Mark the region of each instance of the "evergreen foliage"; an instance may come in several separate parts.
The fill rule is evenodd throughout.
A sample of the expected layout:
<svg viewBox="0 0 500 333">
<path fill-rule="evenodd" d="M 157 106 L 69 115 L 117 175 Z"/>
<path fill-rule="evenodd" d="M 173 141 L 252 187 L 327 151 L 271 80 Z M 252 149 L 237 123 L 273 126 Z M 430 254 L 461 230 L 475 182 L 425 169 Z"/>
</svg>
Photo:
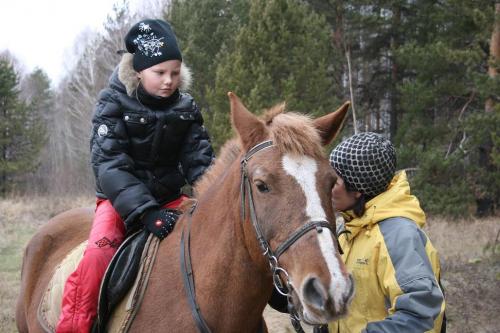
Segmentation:
<svg viewBox="0 0 500 333">
<path fill-rule="evenodd" d="M 489 202 L 489 213 L 499 200 L 498 147 L 499 109 L 498 104 L 500 88 L 498 76 L 488 75 L 488 67 L 500 68 L 488 51 L 493 29 L 498 26 L 499 18 L 495 16 L 495 4 L 485 0 L 476 1 L 448 0 L 439 2 L 424 0 L 411 1 L 359 0 L 345 2 L 334 0 L 324 1 L 308 0 L 309 4 L 318 12 L 328 7 L 333 14 L 327 17 L 331 28 L 337 35 L 337 44 L 352 55 L 354 92 L 358 118 L 363 129 L 383 133 L 391 137 L 398 149 L 398 167 L 412 170 L 412 188 L 426 210 L 431 213 L 460 215 L 475 212 L 482 215 L 481 202 Z M 493 105 L 492 112 L 484 111 L 487 100 Z"/>
<path fill-rule="evenodd" d="M 20 98 L 18 86 L 19 78 L 12 65 L 8 59 L 0 58 L 0 181 L 0 194 L 3 195 L 15 189 L 15 185 L 19 184 L 20 176 L 34 170 L 38 163 L 38 154 L 44 142 L 44 126 L 37 108 L 32 104 L 27 103 Z"/>
<path fill-rule="evenodd" d="M 350 61 L 354 101 L 359 130 L 379 132 L 392 139 L 398 151 L 398 168 L 409 170 L 412 189 L 428 213 L 454 215 L 491 213 L 500 200 L 500 131 L 500 99 L 499 56 L 500 32 L 499 4 L 486 0 L 469 1 L 457 0 L 430 1 L 426 0 L 304 0 L 166 0 L 164 16 L 172 25 L 178 38 L 185 62 L 193 71 L 194 79 L 191 93 L 204 112 L 205 121 L 215 147 L 219 148 L 231 135 L 227 91 L 233 91 L 240 96 L 251 111 L 257 113 L 285 100 L 288 110 L 306 113 L 315 117 L 333 110 L 350 95 L 347 57 Z M 37 70 L 25 77 L 16 74 L 17 67 L 8 62 L 0 61 L 0 192 L 5 193 L 26 180 L 31 171 L 38 167 L 40 145 L 45 143 L 44 124 L 50 122 L 50 131 L 37 175 L 30 181 L 42 184 L 45 176 L 47 188 L 65 192 L 66 188 L 93 189 L 93 181 L 88 163 L 88 135 L 91 116 L 98 92 L 106 85 L 110 74 L 120 59 L 116 51 L 123 48 L 123 38 L 129 26 L 137 21 L 124 1 L 114 9 L 104 26 L 104 32 L 81 38 L 74 65 L 55 92 L 50 90 L 50 83 L 43 71 Z M 342 136 L 352 135 L 349 120 Z"/>
<path fill-rule="evenodd" d="M 17 188 L 22 191 L 28 191 L 32 193 L 36 191 L 41 192 L 45 192 L 47 188 L 47 184 L 51 181 L 46 170 L 41 167 L 43 158 L 49 155 L 48 146 L 48 133 L 53 131 L 54 126 L 52 116 L 54 112 L 55 102 L 54 92 L 51 87 L 51 83 L 49 78 L 43 70 L 39 68 L 34 68 L 36 69 L 22 79 L 20 96 L 29 106 L 31 112 L 28 120 L 32 128 L 28 136 L 33 143 L 37 145 L 36 150 L 32 157 L 34 165 L 33 171 L 25 175 L 17 180 L 18 184 Z"/>
<path fill-rule="evenodd" d="M 426 11 L 418 16 L 426 16 L 425 24 L 421 22 L 412 34 L 406 35 L 405 43 L 397 50 L 396 57 L 404 79 L 396 83 L 400 94 L 401 125 L 397 133 L 397 141 L 400 152 L 400 167 L 419 167 L 414 186 L 415 192 L 422 200 L 424 207 L 432 213 L 462 215 L 473 211 L 474 199 L 498 197 L 498 166 L 490 163 L 487 168 L 479 164 L 479 148 L 489 140 L 499 136 L 496 129 L 500 126 L 498 114 L 485 114 L 485 101 L 491 96 L 499 97 L 500 81 L 489 77 L 487 72 L 489 56 L 487 46 L 493 28 L 494 12 L 488 1 L 483 1 L 482 6 L 458 0 L 421 7 Z M 489 159 L 493 158 L 494 151 L 489 151 Z M 485 120 L 490 122 L 489 127 Z"/>
<path fill-rule="evenodd" d="M 183 61 L 193 70 L 194 80 L 191 92 L 197 101 L 205 110 L 210 111 L 210 106 L 207 101 L 207 91 L 213 86 L 217 65 L 216 58 L 222 47 L 231 48 L 234 41 L 235 33 L 246 20 L 249 2 L 240 0 L 231 1 L 223 0 L 174 0 L 166 18 L 173 25 L 183 56 Z"/>
<path fill-rule="evenodd" d="M 316 14 L 305 4 L 295 1 L 232 1 L 216 0 L 204 1 L 195 0 L 191 1 L 173 1 L 168 18 L 174 27 L 182 49 L 184 58 L 194 72 L 194 85 L 191 93 L 206 112 L 205 119 L 216 149 L 231 136 L 227 92 L 234 91 L 243 99 L 251 111 L 258 112 L 279 102 L 286 100 L 289 109 L 318 115 L 332 109 L 337 103 L 336 95 L 338 95 L 331 68 L 333 51 L 330 45 L 330 32 L 323 16 Z"/>
</svg>

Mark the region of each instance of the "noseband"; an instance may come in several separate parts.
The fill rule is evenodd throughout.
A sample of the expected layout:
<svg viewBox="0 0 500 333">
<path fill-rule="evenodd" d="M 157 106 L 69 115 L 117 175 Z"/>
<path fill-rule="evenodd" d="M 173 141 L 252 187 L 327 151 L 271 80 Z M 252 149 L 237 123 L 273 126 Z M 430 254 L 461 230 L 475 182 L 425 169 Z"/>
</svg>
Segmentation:
<svg viewBox="0 0 500 333">
<path fill-rule="evenodd" d="M 250 219 L 255 230 L 257 238 L 264 255 L 267 259 L 271 269 L 274 285 L 279 293 L 286 297 L 288 301 L 288 309 L 290 316 L 291 322 L 296 331 L 300 333 L 304 332 L 300 324 L 300 319 L 295 308 L 292 303 L 291 294 L 293 287 L 290 282 L 289 275 L 285 269 L 279 265 L 278 260 L 281 255 L 292 245 L 308 232 L 314 229 L 319 233 L 323 232 L 323 228 L 327 228 L 335 235 L 331 225 L 328 221 L 324 220 L 311 221 L 296 230 L 282 243 L 273 251 L 269 243 L 265 238 L 256 215 L 252 190 L 248 173 L 247 166 L 250 159 L 257 153 L 273 146 L 273 142 L 270 140 L 259 143 L 249 150 L 245 155 L 241 161 L 241 183 L 240 187 L 241 197 L 241 211 L 242 221 L 245 221 L 246 215 L 246 199 L 248 196 Z M 187 232 L 185 237 L 184 230 L 182 231 L 180 248 L 181 269 L 184 284 L 194 320 L 197 327 L 200 332 L 207 333 L 211 332 L 202 315 L 199 306 L 196 301 L 193 274 L 190 255 L 190 228 L 192 220 L 191 216 L 196 206 L 193 206 L 188 215 Z M 280 273 L 284 276 L 285 281 L 281 278 Z"/>
</svg>

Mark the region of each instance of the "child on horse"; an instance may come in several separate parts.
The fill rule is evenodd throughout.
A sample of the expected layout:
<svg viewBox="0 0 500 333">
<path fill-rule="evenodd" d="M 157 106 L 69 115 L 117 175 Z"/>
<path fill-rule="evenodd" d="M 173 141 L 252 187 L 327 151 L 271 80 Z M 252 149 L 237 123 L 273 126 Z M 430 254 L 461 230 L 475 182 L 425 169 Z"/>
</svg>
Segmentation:
<svg viewBox="0 0 500 333">
<path fill-rule="evenodd" d="M 89 332 L 96 316 L 99 287 L 106 269 L 118 247 L 123 241 L 127 231 L 143 227 L 162 240 L 173 228 L 176 216 L 166 208 L 177 208 L 184 198 L 179 189 L 187 183 L 192 184 L 205 172 L 214 158 L 213 150 L 199 109 L 191 95 L 180 91 L 190 82 L 190 71 L 184 66 L 174 33 L 167 21 L 148 19 L 137 22 L 124 37 L 127 51 L 110 78 L 108 87 L 100 92 L 92 122 L 93 128 L 91 138 L 91 162 L 95 177 L 97 200 L 94 220 L 83 258 L 74 272 L 69 276 L 64 289 L 62 309 L 56 332 Z"/>
<path fill-rule="evenodd" d="M 445 303 L 443 293 L 438 283 L 440 274 L 439 258 L 437 252 L 422 229 L 425 223 L 425 215 L 416 197 L 410 194 L 410 188 L 404 171 L 396 173 L 396 152 L 390 141 L 375 133 L 361 133 L 351 137 L 340 144 L 331 152 L 330 159 L 331 164 L 338 177 L 332 191 L 332 198 L 335 208 L 342 213 L 345 221 L 345 228 L 339 232 L 339 241 L 344 253 L 342 257 L 347 267 L 354 277 L 356 291 L 347 316 L 329 325 L 329 332 L 441 332 L 444 326 L 443 322 Z"/>
</svg>

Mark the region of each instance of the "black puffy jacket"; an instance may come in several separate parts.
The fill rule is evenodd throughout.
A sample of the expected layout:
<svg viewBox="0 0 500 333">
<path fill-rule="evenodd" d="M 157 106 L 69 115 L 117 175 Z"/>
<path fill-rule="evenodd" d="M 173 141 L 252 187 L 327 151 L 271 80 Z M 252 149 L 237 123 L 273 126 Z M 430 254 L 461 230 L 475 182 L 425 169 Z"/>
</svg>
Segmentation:
<svg viewBox="0 0 500 333">
<path fill-rule="evenodd" d="M 110 78 L 109 86 L 100 93 L 92 121 L 93 127 L 91 138 L 91 162 L 95 176 L 97 197 L 109 199 L 129 228 L 142 213 L 149 209 L 157 208 L 166 203 L 179 197 L 181 187 L 187 183 L 192 184 L 202 175 L 214 158 L 213 152 L 208 135 L 203 125 L 202 115 L 192 97 L 185 93 L 176 94 L 175 100 L 169 102 L 168 105 L 152 106 L 139 102 L 135 90 L 131 90 L 132 82 L 121 82 L 135 79 L 135 75 L 124 75 L 124 66 L 131 66 L 130 61 L 122 61 Z"/>
</svg>

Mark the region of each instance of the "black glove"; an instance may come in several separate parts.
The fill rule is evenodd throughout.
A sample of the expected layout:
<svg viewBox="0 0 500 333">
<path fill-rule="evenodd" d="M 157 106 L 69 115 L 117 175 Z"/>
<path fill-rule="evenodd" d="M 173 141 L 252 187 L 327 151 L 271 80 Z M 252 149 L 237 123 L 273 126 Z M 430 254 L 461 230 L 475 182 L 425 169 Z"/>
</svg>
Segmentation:
<svg viewBox="0 0 500 333">
<path fill-rule="evenodd" d="M 313 331 L 313 333 L 327 333 L 329 332 L 328 327 L 328 325 L 324 324 L 326 325 L 320 325 L 314 326 Z"/>
<path fill-rule="evenodd" d="M 284 296 L 277 291 L 275 286 L 273 290 L 271 297 L 268 302 L 268 303 L 273 309 L 282 313 L 288 313 L 288 300 L 286 296 Z"/>
<path fill-rule="evenodd" d="M 176 222 L 179 216 L 177 212 L 171 210 L 165 209 L 159 209 L 161 210 L 153 209 L 155 210 L 150 210 L 145 213 L 142 218 L 142 222 L 145 226 L 148 231 L 152 233 L 156 236 L 161 240 L 165 238 L 174 228 Z"/>
</svg>

